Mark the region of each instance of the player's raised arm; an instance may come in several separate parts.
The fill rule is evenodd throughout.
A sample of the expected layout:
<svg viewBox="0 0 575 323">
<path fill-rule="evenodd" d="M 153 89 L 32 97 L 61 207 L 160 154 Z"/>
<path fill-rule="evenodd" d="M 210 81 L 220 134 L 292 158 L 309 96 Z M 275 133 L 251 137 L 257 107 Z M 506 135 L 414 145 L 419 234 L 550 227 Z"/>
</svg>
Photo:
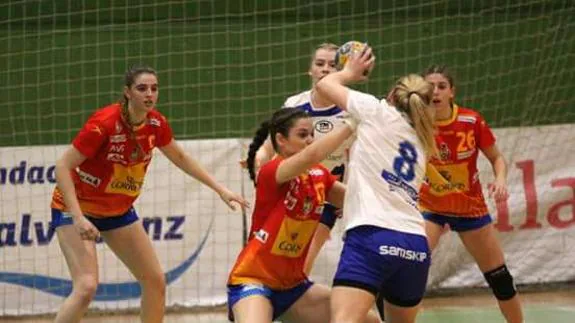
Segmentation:
<svg viewBox="0 0 575 323">
<path fill-rule="evenodd" d="M 373 68 L 375 61 L 375 56 L 373 56 L 371 47 L 365 46 L 361 52 L 351 54 L 347 62 L 342 70 L 328 75 L 322 79 L 315 85 L 315 89 L 320 95 L 339 107 L 344 110 L 347 110 L 349 90 L 346 85 L 349 84 L 367 80 L 369 72 Z"/>
<path fill-rule="evenodd" d="M 347 123 L 350 125 L 346 127 L 340 127 L 337 129 L 332 131 L 327 135 L 314 142 L 305 148 L 300 152 L 286 159 L 278 168 L 276 175 L 276 181 L 279 183 L 283 183 L 296 177 L 312 166 L 324 160 L 329 154 L 335 150 L 352 134 L 355 129 L 355 125 L 352 123 Z M 278 140 L 282 140 L 282 138 L 278 138 Z"/>
</svg>

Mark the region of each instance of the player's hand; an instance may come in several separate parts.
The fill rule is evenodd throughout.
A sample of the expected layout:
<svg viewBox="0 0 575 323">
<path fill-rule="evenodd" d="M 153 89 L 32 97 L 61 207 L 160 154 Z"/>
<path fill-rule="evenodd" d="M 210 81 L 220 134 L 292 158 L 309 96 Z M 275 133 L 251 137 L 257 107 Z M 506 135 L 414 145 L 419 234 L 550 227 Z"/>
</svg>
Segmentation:
<svg viewBox="0 0 575 323">
<path fill-rule="evenodd" d="M 372 53 L 372 49 L 370 46 L 366 45 L 365 49 L 360 53 L 351 55 L 343 70 L 348 74 L 350 81 L 358 82 L 367 80 L 369 74 L 374 67 L 375 63 L 375 57 Z"/>
<path fill-rule="evenodd" d="M 507 200 L 509 196 L 507 188 L 505 181 L 500 181 L 496 180 L 488 186 L 489 196 L 494 198 L 496 202 L 499 202 Z"/>
<path fill-rule="evenodd" d="M 241 160 L 240 159 L 239 164 L 242 169 L 247 169 L 247 159 L 243 159 L 245 160 Z"/>
<path fill-rule="evenodd" d="M 100 237 L 100 233 L 98 229 L 88 220 L 83 216 L 74 218 L 74 226 L 79 234 L 82 240 L 90 240 L 95 241 Z"/>
<path fill-rule="evenodd" d="M 254 169 L 257 173 L 258 168 L 259 169 L 261 164 L 261 160 L 256 156 L 256 157 L 254 160 Z M 242 169 L 246 169 L 248 168 L 247 159 L 244 159 L 239 161 L 239 164 Z"/>
<path fill-rule="evenodd" d="M 235 211 L 236 207 L 235 203 L 239 204 L 241 208 L 248 208 L 250 207 L 249 202 L 248 202 L 241 196 L 224 188 L 220 193 L 219 195 L 222 200 L 227 204 L 229 208 Z"/>
</svg>

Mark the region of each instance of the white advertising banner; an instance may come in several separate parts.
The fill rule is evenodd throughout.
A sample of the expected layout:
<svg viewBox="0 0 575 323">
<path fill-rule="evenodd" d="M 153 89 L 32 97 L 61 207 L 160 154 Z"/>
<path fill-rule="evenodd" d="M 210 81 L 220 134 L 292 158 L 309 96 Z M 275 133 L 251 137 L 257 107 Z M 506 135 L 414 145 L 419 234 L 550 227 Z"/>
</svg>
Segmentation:
<svg viewBox="0 0 575 323">
<path fill-rule="evenodd" d="M 554 126 L 495 130 L 499 147 L 509 163 L 509 184 L 510 198 L 506 204 L 495 206 L 490 202 L 490 209 L 496 223 L 509 267 L 518 284 L 570 281 L 575 279 L 575 170 L 575 125 Z M 136 210 L 155 247 L 168 281 L 167 306 L 207 306 L 225 303 L 227 275 L 242 245 L 242 213 L 230 211 L 215 193 L 200 184 L 169 163 L 160 152 L 156 152 L 146 178 L 143 191 L 136 204 Z M 50 199 L 55 184 L 54 163 L 67 146 L 0 147 L 0 315 L 18 315 L 55 312 L 71 289 L 70 276 L 58 244 L 57 237 L 50 225 Z M 236 139 L 180 141 L 181 145 L 220 181 L 236 192 L 242 192 L 251 200 L 254 187 L 238 164 L 247 141 Z M 97 247 L 99 264 L 100 284 L 91 308 L 110 310 L 138 307 L 141 292 L 138 284 L 126 268 L 102 242 Z M 447 233 L 434 254 L 429 280 L 429 288 L 440 288 L 484 286 L 483 276 L 455 234 Z M 315 281 L 329 284 L 336 267 L 341 247 L 341 224 L 337 224 L 331 239 L 320 255 L 312 275 Z M 484 186 L 491 181 L 492 175 L 489 163 L 481 157 L 480 166 Z"/>
<path fill-rule="evenodd" d="M 136 202 L 136 210 L 153 243 L 168 282 L 167 295 L 168 306 L 206 306 L 225 303 L 226 297 L 226 281 L 228 273 L 242 245 L 242 214 L 228 209 L 215 193 L 183 173 L 156 150 L 146 178 L 142 194 Z M 51 219 L 50 202 L 55 183 L 54 163 L 67 146 L 0 148 L 0 315 L 13 315 L 55 312 L 71 289 L 70 276 L 60 249 L 56 235 L 49 225 Z M 97 245 L 100 283 L 92 308 L 112 310 L 139 306 L 140 287 L 126 268 L 103 242 Z M 238 166 L 241 149 L 240 140 L 222 140 L 182 141 L 181 145 L 211 173 L 220 181 L 236 192 L 241 191 L 243 173 Z"/>
</svg>

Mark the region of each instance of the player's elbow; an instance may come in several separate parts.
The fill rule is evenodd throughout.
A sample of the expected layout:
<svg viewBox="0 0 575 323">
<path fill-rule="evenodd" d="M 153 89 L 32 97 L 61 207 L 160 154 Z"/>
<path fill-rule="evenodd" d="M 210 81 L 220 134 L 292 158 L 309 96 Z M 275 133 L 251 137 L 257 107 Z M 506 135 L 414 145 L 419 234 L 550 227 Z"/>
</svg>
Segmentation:
<svg viewBox="0 0 575 323">
<path fill-rule="evenodd" d="M 56 175 L 65 171 L 69 171 L 75 169 L 77 166 L 68 158 L 66 158 L 66 155 L 64 155 L 58 159 L 55 164 L 55 171 Z"/>
<path fill-rule="evenodd" d="M 315 89 L 317 93 L 323 96 L 325 96 L 327 93 L 329 86 L 329 80 L 330 79 L 326 80 L 327 77 L 324 77 L 324 78 L 317 82 L 314 86 Z"/>
</svg>

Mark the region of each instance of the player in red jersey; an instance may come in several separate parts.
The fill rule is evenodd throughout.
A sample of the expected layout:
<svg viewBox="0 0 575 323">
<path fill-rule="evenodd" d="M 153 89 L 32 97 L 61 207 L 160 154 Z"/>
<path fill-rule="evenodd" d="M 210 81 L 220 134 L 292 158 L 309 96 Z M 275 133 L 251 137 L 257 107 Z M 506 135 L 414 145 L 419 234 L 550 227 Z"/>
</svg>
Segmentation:
<svg viewBox="0 0 575 323">
<path fill-rule="evenodd" d="M 311 56 L 310 65 L 307 72 L 311 81 L 312 88 L 300 93 L 288 97 L 282 107 L 297 107 L 308 112 L 312 119 L 318 137 L 324 136 L 340 124 L 333 122 L 339 118 L 344 117 L 347 113 L 329 102 L 315 91 L 312 86 L 327 75 L 336 71 L 335 57 L 338 46 L 331 43 L 322 43 L 315 48 Z M 317 227 L 312 240 L 304 268 L 305 274 L 310 274 L 316 259 L 322 247 L 330 239 L 330 234 L 341 211 L 337 209 L 328 203 L 324 208 L 320 223 Z M 344 182 L 344 172 L 347 167 L 348 151 L 352 141 L 352 137 L 322 161 L 322 165 L 330 169 L 332 174 L 339 176 L 340 181 Z M 255 161 L 256 169 L 262 164 L 272 159 L 275 154 L 270 138 L 264 142 L 256 154 Z"/>
<path fill-rule="evenodd" d="M 96 254 L 95 241 L 100 235 L 110 248 L 128 268 L 140 283 L 142 288 L 141 311 L 141 322 L 161 322 L 164 316 L 165 296 L 165 281 L 163 272 L 150 241 L 140 222 L 132 205 L 140 193 L 147 168 L 152 157 L 152 150 L 157 146 L 171 162 L 188 174 L 214 190 L 234 210 L 232 203 L 247 204 L 242 198 L 215 181 L 199 164 L 182 150 L 173 137 L 171 129 L 165 117 L 155 109 L 158 96 L 158 83 L 156 73 L 153 69 L 145 66 L 134 66 L 125 74 L 124 101 L 107 106 L 95 112 L 89 119 L 73 141 L 71 146 L 56 163 L 57 186 L 52 198 L 52 226 L 56 228 L 57 237 L 71 274 L 73 283 L 72 293 L 65 300 L 56 317 L 55 322 L 79 322 L 96 292 L 98 281 L 98 263 Z"/>
<path fill-rule="evenodd" d="M 507 168 L 506 163 L 496 144 L 494 135 L 480 114 L 473 110 L 456 105 L 453 101 L 455 94 L 453 78 L 445 66 L 431 66 L 422 75 L 434 85 L 433 103 L 436 108 L 436 122 L 437 130 L 436 141 L 440 157 L 431 159 L 427 168 L 427 183 L 423 185 L 420 194 L 420 206 L 426 221 L 426 232 L 431 250 L 436 246 L 446 226 L 457 232 L 469 253 L 473 256 L 499 303 L 500 309 L 508 322 L 523 322 L 522 310 L 512 277 L 505 263 L 504 254 L 496 236 L 494 227 L 486 205 L 478 175 L 477 162 L 480 151 L 485 155 L 492 165 L 496 181 L 489 185 L 489 195 L 494 197 L 496 201 L 507 199 L 508 195 L 506 182 Z"/>
<path fill-rule="evenodd" d="M 256 185 L 256 199 L 248 243 L 241 252 L 230 274 L 228 282 L 228 304 L 230 319 L 239 322 L 271 322 L 279 317 L 290 322 L 328 322 L 330 315 L 330 292 L 328 287 L 312 283 L 304 271 L 304 265 L 314 233 L 320 220 L 325 200 L 342 207 L 345 186 L 332 176 L 329 170 L 319 163 L 330 153 L 339 147 L 352 133 L 352 127 L 339 127 L 312 144 L 314 131 L 312 120 L 305 111 L 297 108 L 284 108 L 275 112 L 269 122 L 264 122 L 256 134 L 249 148 L 247 163 L 250 176 Z M 256 152 L 269 135 L 277 157 L 263 164 L 256 175 L 254 168 Z M 376 316 L 371 312 L 367 322 L 378 322 Z"/>
</svg>

